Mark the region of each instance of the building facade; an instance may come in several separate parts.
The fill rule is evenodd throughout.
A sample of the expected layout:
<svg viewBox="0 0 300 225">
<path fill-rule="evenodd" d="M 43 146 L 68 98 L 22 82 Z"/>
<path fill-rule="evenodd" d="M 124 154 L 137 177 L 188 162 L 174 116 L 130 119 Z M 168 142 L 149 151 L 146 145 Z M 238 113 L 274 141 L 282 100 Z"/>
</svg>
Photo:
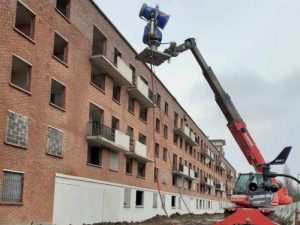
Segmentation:
<svg viewBox="0 0 300 225">
<path fill-rule="evenodd" d="M 228 199 L 234 186 L 236 172 L 223 155 L 223 140 L 210 140 L 184 110 L 172 95 L 146 65 L 135 59 L 137 53 L 92 0 L 10 0 L 0 2 L 0 77 L 0 136 L 3 141 L 0 145 L 0 224 L 73 224 L 73 225 L 105 221 L 137 221 L 164 213 L 164 207 L 168 213 L 206 213 L 222 212 L 222 208 L 229 203 Z"/>
</svg>

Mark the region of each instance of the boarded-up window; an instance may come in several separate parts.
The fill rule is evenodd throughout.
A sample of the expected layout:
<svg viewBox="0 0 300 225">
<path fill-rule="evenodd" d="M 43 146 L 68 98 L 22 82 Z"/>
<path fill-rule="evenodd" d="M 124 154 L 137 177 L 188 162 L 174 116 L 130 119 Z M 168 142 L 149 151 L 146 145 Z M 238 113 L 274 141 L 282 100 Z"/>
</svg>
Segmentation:
<svg viewBox="0 0 300 225">
<path fill-rule="evenodd" d="M 118 171 L 118 153 L 114 152 L 110 152 L 110 169 L 116 171 Z"/>
<path fill-rule="evenodd" d="M 131 198 L 131 189 L 126 188 L 125 190 L 124 188 L 124 207 L 129 208 L 130 208 Z"/>
<path fill-rule="evenodd" d="M 63 156 L 63 132 L 57 129 L 50 127 L 48 127 L 48 136 L 47 149 L 47 153 L 52 155 L 59 156 Z"/>
<path fill-rule="evenodd" d="M 8 111 L 7 118 L 7 122 L 6 139 L 6 143 L 12 144 L 15 145 L 22 147 L 27 147 L 28 137 L 28 117 L 22 115 L 14 112 Z"/>
<path fill-rule="evenodd" d="M 8 172 L 5 171 L 4 174 L 3 181 L 2 200 L 4 202 L 10 202 L 15 203 L 22 202 L 23 184 L 23 179 L 24 175 L 22 173 Z"/>
<path fill-rule="evenodd" d="M 153 208 L 157 208 L 157 197 L 158 197 L 157 193 L 153 193 Z"/>
<path fill-rule="evenodd" d="M 162 194 L 161 196 L 162 200 L 161 204 L 161 208 L 164 208 L 165 204 L 165 194 Z"/>
</svg>

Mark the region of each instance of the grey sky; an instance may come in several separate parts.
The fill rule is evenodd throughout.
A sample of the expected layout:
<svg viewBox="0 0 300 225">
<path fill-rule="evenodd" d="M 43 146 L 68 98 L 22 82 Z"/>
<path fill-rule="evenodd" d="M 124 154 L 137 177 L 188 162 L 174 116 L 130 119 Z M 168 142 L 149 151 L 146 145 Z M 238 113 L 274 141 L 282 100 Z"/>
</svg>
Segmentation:
<svg viewBox="0 0 300 225">
<path fill-rule="evenodd" d="M 224 88 L 231 96 L 242 117 L 246 122 L 251 133 L 266 160 L 272 160 L 284 146 L 292 145 L 293 149 L 288 162 L 292 174 L 300 173 L 300 143 L 299 121 L 300 109 L 300 65 L 299 61 L 300 47 L 300 0 L 254 0 L 250 1 L 234 0 L 195 0 L 183 1 L 167 0 L 149 1 L 133 0 L 129 1 L 111 0 L 97 0 L 99 6 L 136 50 L 140 52 L 145 46 L 142 42 L 143 29 L 146 23 L 137 17 L 143 2 L 154 7 L 157 2 L 163 12 L 171 15 L 169 22 L 163 32 L 163 42 L 175 41 L 179 44 L 189 37 L 195 37 L 199 48 L 207 62 L 213 69 Z M 239 172 L 247 172 L 251 169 L 227 128 L 225 119 L 215 102 L 212 92 L 203 77 L 200 69 L 190 52 L 186 52 L 172 60 L 170 64 L 166 63 L 156 69 L 156 74 L 173 94 L 206 134 L 211 138 L 222 138 L 227 140 L 226 157 Z M 281 171 L 283 167 L 278 167 L 276 171 Z M 168 46 L 161 46 L 162 50 Z"/>
</svg>

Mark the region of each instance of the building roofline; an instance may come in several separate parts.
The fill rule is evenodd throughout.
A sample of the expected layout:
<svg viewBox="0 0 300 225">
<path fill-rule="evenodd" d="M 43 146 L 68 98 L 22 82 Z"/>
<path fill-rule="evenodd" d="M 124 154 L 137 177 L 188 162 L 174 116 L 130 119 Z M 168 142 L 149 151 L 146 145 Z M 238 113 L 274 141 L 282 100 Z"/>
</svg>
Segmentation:
<svg viewBox="0 0 300 225">
<path fill-rule="evenodd" d="M 208 139 L 206 134 L 204 132 L 198 125 L 191 117 L 182 106 L 174 96 L 163 83 L 156 75 L 147 64 L 142 62 L 149 71 L 153 74 L 155 78 L 170 95 L 173 99 L 179 106 L 183 111 L 189 118 L 199 130 L 207 139 L 211 144 L 215 147 L 212 142 Z M 138 53 L 134 48 L 128 41 L 125 37 L 117 28 L 108 17 L 100 8 L 94 0 L 90 0 L 90 1 L 92 4 L 100 13 L 120 36 L 137 56 L 138 54 Z M 233 166 L 225 159 L 230 166 L 235 170 Z"/>
</svg>

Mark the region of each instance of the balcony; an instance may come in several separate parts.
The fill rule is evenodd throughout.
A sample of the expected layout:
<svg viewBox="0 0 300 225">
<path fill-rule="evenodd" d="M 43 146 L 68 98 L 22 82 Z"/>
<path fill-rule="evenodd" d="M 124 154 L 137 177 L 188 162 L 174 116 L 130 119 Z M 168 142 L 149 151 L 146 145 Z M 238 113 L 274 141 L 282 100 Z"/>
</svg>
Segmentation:
<svg viewBox="0 0 300 225">
<path fill-rule="evenodd" d="M 221 161 L 216 165 L 220 170 L 225 171 L 226 169 L 226 168 L 225 164 Z"/>
<path fill-rule="evenodd" d="M 128 92 L 129 96 L 138 100 L 140 104 L 146 108 L 149 108 L 153 106 L 153 103 L 152 98 L 153 100 L 153 95 L 151 91 L 149 89 L 147 85 L 140 77 L 136 76 L 135 75 L 133 82 L 134 85 L 128 88 Z"/>
<path fill-rule="evenodd" d="M 130 158 L 133 158 L 139 161 L 146 162 L 152 162 L 152 160 L 148 159 L 147 156 L 147 146 L 135 140 L 130 140 L 130 150 L 129 152 L 125 152 L 125 155 Z"/>
<path fill-rule="evenodd" d="M 192 146 L 199 145 L 196 142 L 196 138 L 194 133 L 190 131 L 190 130 L 187 126 L 181 127 L 177 127 L 179 126 L 175 127 L 173 131 L 174 131 L 174 133 L 180 136 L 184 139 L 185 139 L 186 142 Z"/>
<path fill-rule="evenodd" d="M 233 178 L 234 176 L 233 172 L 232 171 L 228 171 L 227 176 L 229 178 Z"/>
<path fill-rule="evenodd" d="M 178 167 L 177 165 L 173 165 L 173 174 L 176 175 L 181 176 L 189 180 L 194 180 L 196 179 L 198 175 L 197 174 L 193 169 L 189 169 L 188 167 L 183 165 L 184 164 L 178 164 Z"/>
<path fill-rule="evenodd" d="M 98 122 L 89 122 L 88 125 L 88 132 L 87 139 L 90 144 L 97 146 L 102 146 L 108 148 L 113 151 L 119 152 L 121 151 L 125 152 L 129 152 L 129 143 L 130 137 L 127 135 L 117 130 L 108 127 Z"/>
<path fill-rule="evenodd" d="M 194 180 L 196 180 L 196 179 L 198 176 L 197 172 L 192 169 L 190 169 L 189 172 L 189 177 Z"/>
<path fill-rule="evenodd" d="M 116 84 L 121 86 L 123 85 L 127 86 L 132 85 L 132 71 L 123 60 L 119 57 L 117 57 L 117 64 L 115 65 L 108 60 L 104 55 L 100 54 L 101 55 L 94 55 L 90 57 L 91 63 L 94 68 L 100 73 L 109 75 L 114 81 Z"/>
<path fill-rule="evenodd" d="M 200 180 L 201 185 L 203 185 L 209 187 L 213 187 L 214 186 L 213 181 L 212 179 L 206 177 L 202 177 Z"/>
<path fill-rule="evenodd" d="M 202 155 L 206 158 L 204 159 L 209 159 L 209 161 L 214 161 L 213 156 L 213 154 L 210 149 L 205 149 L 207 150 L 203 150 L 201 151 L 201 155 Z"/>
<path fill-rule="evenodd" d="M 217 191 L 221 191 L 224 192 L 225 191 L 225 187 L 224 183 L 217 183 L 215 187 L 215 188 Z"/>
<path fill-rule="evenodd" d="M 173 165 L 173 174 L 181 176 L 187 177 L 189 176 L 189 172 L 188 167 L 183 165 L 184 164 L 180 164 L 176 165 Z"/>
</svg>

